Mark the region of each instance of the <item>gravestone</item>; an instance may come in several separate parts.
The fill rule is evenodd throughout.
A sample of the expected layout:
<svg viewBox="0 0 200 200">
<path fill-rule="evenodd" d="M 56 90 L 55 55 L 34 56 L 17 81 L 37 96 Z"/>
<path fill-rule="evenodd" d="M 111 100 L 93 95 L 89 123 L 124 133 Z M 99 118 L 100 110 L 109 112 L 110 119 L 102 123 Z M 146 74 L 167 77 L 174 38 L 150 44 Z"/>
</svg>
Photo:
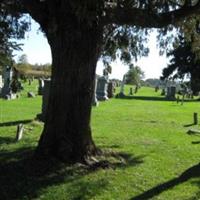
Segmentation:
<svg viewBox="0 0 200 200">
<path fill-rule="evenodd" d="M 156 86 L 155 88 L 155 92 L 158 92 L 159 88 L 159 86 Z"/>
<path fill-rule="evenodd" d="M 129 90 L 129 95 L 133 95 L 133 88 L 131 86 Z"/>
<path fill-rule="evenodd" d="M 93 96 L 92 105 L 94 106 L 98 106 L 99 104 L 98 100 L 97 99 L 96 91 L 97 87 L 97 77 L 95 77 L 94 82 L 94 87 Z"/>
<path fill-rule="evenodd" d="M 12 67 L 7 66 L 3 71 L 3 79 L 4 83 L 3 87 L 1 91 L 1 97 L 2 97 L 9 100 L 10 99 L 14 99 L 16 98 L 16 94 L 12 92 L 12 90 L 11 86 L 13 79 L 12 81 L 13 77 L 13 72 Z"/>
<path fill-rule="evenodd" d="M 42 113 L 37 115 L 37 118 L 42 121 L 45 122 L 46 115 L 48 104 L 49 96 L 50 88 L 51 80 L 49 79 L 47 79 L 45 80 L 44 81 L 43 93 L 42 100 Z"/>
<path fill-rule="evenodd" d="M 124 75 L 122 82 L 121 81 L 120 91 L 118 95 L 118 97 L 124 97 L 125 96 L 124 91 L 125 81 L 125 77 Z"/>
<path fill-rule="evenodd" d="M 174 100 L 177 98 L 175 97 L 176 91 L 176 87 L 174 86 L 170 86 L 172 87 L 167 87 L 167 91 L 166 98 L 170 100 Z"/>
<path fill-rule="evenodd" d="M 1 95 L 1 91 L 3 87 L 3 82 L 2 75 L 0 75 L 0 93 Z"/>
<path fill-rule="evenodd" d="M 39 86 L 38 89 L 38 95 L 43 95 L 44 84 L 44 80 L 40 78 L 41 79 L 38 79 Z"/>
<path fill-rule="evenodd" d="M 28 92 L 27 95 L 28 98 L 35 98 L 35 94 L 32 92 Z"/>
<path fill-rule="evenodd" d="M 107 88 L 108 98 L 112 98 L 114 95 L 114 84 L 111 80 L 108 84 L 108 90 Z"/>
<path fill-rule="evenodd" d="M 106 77 L 104 76 L 98 78 L 97 87 L 96 93 L 97 97 L 97 99 L 101 101 L 104 100 L 108 100 L 107 91 L 108 85 L 108 81 Z"/>
<path fill-rule="evenodd" d="M 165 96 L 166 92 L 164 88 L 163 88 L 161 92 L 161 96 Z"/>
</svg>

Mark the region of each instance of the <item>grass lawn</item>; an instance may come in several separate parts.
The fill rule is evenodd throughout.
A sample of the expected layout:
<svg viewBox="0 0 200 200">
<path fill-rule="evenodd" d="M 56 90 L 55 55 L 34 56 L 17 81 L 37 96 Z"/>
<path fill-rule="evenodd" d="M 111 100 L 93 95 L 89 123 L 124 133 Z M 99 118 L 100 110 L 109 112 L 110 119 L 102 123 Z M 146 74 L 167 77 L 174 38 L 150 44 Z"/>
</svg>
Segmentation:
<svg viewBox="0 0 200 200">
<path fill-rule="evenodd" d="M 0 100 L 0 199 L 5 200 L 20 199 L 18 200 L 41 199 L 52 200 L 56 199 L 61 200 L 86 200 L 90 199 L 99 200 L 144 200 L 148 199 L 165 200 L 200 200 L 200 166 L 198 165 L 200 156 L 200 135 L 187 135 L 187 129 L 198 129 L 199 125 L 192 125 L 193 121 L 193 112 L 200 112 L 200 102 L 196 101 L 190 101 L 186 102 L 182 105 L 172 101 L 165 101 L 160 95 L 160 91 L 156 93 L 153 88 L 141 88 L 138 92 L 136 96 L 122 99 L 118 99 L 114 98 L 108 101 L 100 103 L 99 107 L 94 107 L 92 113 L 92 123 L 93 135 L 96 145 L 107 152 L 107 159 L 111 164 L 109 168 L 98 168 L 94 170 L 84 167 L 80 165 L 66 166 L 62 164 L 56 165 L 55 161 L 50 161 L 45 167 L 42 163 L 38 168 L 30 160 L 36 146 L 41 133 L 43 124 L 34 120 L 36 114 L 40 113 L 41 107 L 41 96 L 32 99 L 26 97 L 27 90 L 36 92 L 36 82 L 30 86 L 25 84 L 26 89 L 23 93 L 20 99 L 10 101 Z M 16 126 L 20 122 L 24 123 L 25 127 L 23 139 L 19 142 L 15 143 Z M 126 86 L 126 95 L 130 86 Z M 41 175 L 42 167 L 45 172 Z M 37 169 L 41 170 L 37 173 Z"/>
</svg>

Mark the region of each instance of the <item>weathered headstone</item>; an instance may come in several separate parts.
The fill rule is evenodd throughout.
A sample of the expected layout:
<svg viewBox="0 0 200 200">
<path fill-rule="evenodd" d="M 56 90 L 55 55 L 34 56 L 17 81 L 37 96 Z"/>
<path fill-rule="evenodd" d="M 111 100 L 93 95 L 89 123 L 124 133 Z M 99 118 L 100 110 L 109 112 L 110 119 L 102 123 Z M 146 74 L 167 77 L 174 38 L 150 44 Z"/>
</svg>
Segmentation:
<svg viewBox="0 0 200 200">
<path fill-rule="evenodd" d="M 165 96 L 166 92 L 164 88 L 163 88 L 161 92 L 161 96 Z"/>
<path fill-rule="evenodd" d="M 158 92 L 159 88 L 159 86 L 156 86 L 155 88 L 155 92 Z"/>
<path fill-rule="evenodd" d="M 16 98 L 16 94 L 12 92 L 11 83 L 12 85 L 13 72 L 12 67 L 7 66 L 3 71 L 3 77 L 4 83 L 1 93 L 1 97 L 2 97 L 9 100 L 10 99 L 14 99 Z"/>
<path fill-rule="evenodd" d="M 94 82 L 94 87 L 93 96 L 92 105 L 94 106 L 98 106 L 99 104 L 98 100 L 97 99 L 96 91 L 97 87 L 97 77 L 95 77 Z"/>
<path fill-rule="evenodd" d="M 1 91 L 3 87 L 3 82 L 2 75 L 0 75 L 0 93 L 1 95 Z"/>
<path fill-rule="evenodd" d="M 134 93 L 136 94 L 138 92 L 138 88 L 140 88 L 136 85 Z"/>
<path fill-rule="evenodd" d="M 49 96 L 50 88 L 51 80 L 47 79 L 48 80 L 44 80 L 43 96 L 42 97 L 42 113 L 37 115 L 37 118 L 42 121 L 45 122 L 47 109 L 48 105 Z"/>
<path fill-rule="evenodd" d="M 44 84 L 44 80 L 40 78 L 41 79 L 38 79 L 39 86 L 38 87 L 38 95 L 43 95 Z"/>
<path fill-rule="evenodd" d="M 4 87 L 3 86 L 3 82 L 2 75 L 0 75 L 0 88 Z"/>
<path fill-rule="evenodd" d="M 97 87 L 96 93 L 97 97 L 97 99 L 101 101 L 102 100 L 108 100 L 107 92 L 108 82 L 107 78 L 104 76 L 98 78 Z"/>
<path fill-rule="evenodd" d="M 125 96 L 124 91 L 125 81 L 125 77 L 124 75 L 122 82 L 121 81 L 120 91 L 118 95 L 120 97 L 124 97 Z"/>
<path fill-rule="evenodd" d="M 129 95 L 133 95 L 133 88 L 131 86 L 129 90 Z"/>
<path fill-rule="evenodd" d="M 22 139 L 24 129 L 24 125 L 23 124 L 19 124 L 17 127 L 16 137 L 16 141 L 18 141 Z"/>
<path fill-rule="evenodd" d="M 167 87 L 167 93 L 166 98 L 170 100 L 175 100 L 176 98 L 175 97 L 176 91 L 176 87 L 172 86 L 171 87 Z"/>
<path fill-rule="evenodd" d="M 32 92 L 27 92 L 27 97 L 30 98 L 35 98 L 35 94 Z"/>
<path fill-rule="evenodd" d="M 112 81 L 111 80 L 108 84 L 108 90 L 107 88 L 108 98 L 112 98 L 114 95 L 114 85 Z"/>
<path fill-rule="evenodd" d="M 199 124 L 198 123 L 198 113 L 194 112 L 196 113 L 193 113 L 194 126 L 195 125 Z"/>
</svg>

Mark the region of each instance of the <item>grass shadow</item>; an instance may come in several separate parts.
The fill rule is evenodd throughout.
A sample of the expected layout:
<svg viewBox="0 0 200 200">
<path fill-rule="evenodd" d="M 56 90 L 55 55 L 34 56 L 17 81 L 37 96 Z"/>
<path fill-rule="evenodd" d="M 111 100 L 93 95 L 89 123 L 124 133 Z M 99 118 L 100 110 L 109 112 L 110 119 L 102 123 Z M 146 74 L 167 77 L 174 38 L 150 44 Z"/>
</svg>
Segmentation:
<svg viewBox="0 0 200 200">
<path fill-rule="evenodd" d="M 15 139 L 10 137 L 0 137 L 0 145 L 5 144 L 10 144 L 15 142 Z"/>
<path fill-rule="evenodd" d="M 130 199 L 131 200 L 146 200 L 158 195 L 163 192 L 168 190 L 178 185 L 187 181 L 192 178 L 200 178 L 200 163 L 196 165 L 191 167 L 185 171 L 178 177 L 170 180 L 164 183 L 158 185 L 137 196 Z M 200 186 L 200 185 L 198 182 L 199 186 Z"/>
<path fill-rule="evenodd" d="M 187 124 L 183 126 L 185 127 L 189 127 L 195 125 L 194 123 L 190 123 L 192 124 Z"/>
<path fill-rule="evenodd" d="M 117 98 L 122 99 L 122 100 L 124 99 L 133 100 L 137 100 L 152 101 L 174 101 L 175 103 L 176 99 L 169 99 L 162 96 L 161 97 L 157 96 L 132 96 L 126 95 L 121 97 L 118 96 Z M 194 99 L 188 99 L 184 100 L 184 102 L 197 102 L 200 100 Z"/>
<path fill-rule="evenodd" d="M 96 172 L 101 169 L 106 170 L 119 168 L 132 167 L 137 165 L 143 162 L 142 157 L 139 156 L 135 157 L 133 155 L 125 153 L 118 153 L 108 152 L 104 154 L 105 158 L 109 157 L 109 161 L 105 160 L 103 156 L 99 162 L 98 162 L 88 166 L 79 164 L 66 166 L 66 165 L 54 159 L 49 159 L 48 161 L 42 162 L 33 160 L 34 148 L 32 147 L 25 147 L 12 151 L 0 151 L 0 190 L 1 198 L 5 200 L 16 199 L 36 199 L 43 195 L 44 197 L 45 190 L 50 190 L 49 187 L 62 185 L 63 183 L 67 182 L 68 188 L 70 192 L 70 199 L 76 200 L 81 199 L 90 199 L 94 196 L 101 193 L 106 187 L 109 183 L 106 177 L 100 177 L 92 179 L 84 178 L 87 175 Z"/>
<path fill-rule="evenodd" d="M 200 141 L 192 141 L 192 144 L 200 144 Z"/>
<path fill-rule="evenodd" d="M 34 120 L 18 120 L 20 121 L 16 121 L 6 122 L 0 123 L 0 127 L 16 126 L 20 124 L 20 123 L 25 124 L 32 122 Z"/>
</svg>

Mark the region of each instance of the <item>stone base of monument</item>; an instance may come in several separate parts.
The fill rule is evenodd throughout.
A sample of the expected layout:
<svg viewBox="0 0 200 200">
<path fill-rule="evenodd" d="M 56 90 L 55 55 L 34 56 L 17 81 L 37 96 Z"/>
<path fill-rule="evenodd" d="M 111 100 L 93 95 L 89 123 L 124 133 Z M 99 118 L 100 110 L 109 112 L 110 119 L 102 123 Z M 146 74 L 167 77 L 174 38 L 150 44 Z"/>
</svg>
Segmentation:
<svg viewBox="0 0 200 200">
<path fill-rule="evenodd" d="M 15 98 L 17 98 L 17 94 L 13 93 L 5 95 L 2 95 L 2 99 L 3 98 L 7 100 L 17 99 Z"/>
<path fill-rule="evenodd" d="M 117 98 L 124 98 L 125 96 L 125 94 L 121 92 L 117 94 L 116 97 Z"/>
<path fill-rule="evenodd" d="M 98 93 L 97 98 L 97 100 L 100 101 L 105 101 L 109 99 L 107 96 L 108 95 L 99 95 Z"/>
</svg>

